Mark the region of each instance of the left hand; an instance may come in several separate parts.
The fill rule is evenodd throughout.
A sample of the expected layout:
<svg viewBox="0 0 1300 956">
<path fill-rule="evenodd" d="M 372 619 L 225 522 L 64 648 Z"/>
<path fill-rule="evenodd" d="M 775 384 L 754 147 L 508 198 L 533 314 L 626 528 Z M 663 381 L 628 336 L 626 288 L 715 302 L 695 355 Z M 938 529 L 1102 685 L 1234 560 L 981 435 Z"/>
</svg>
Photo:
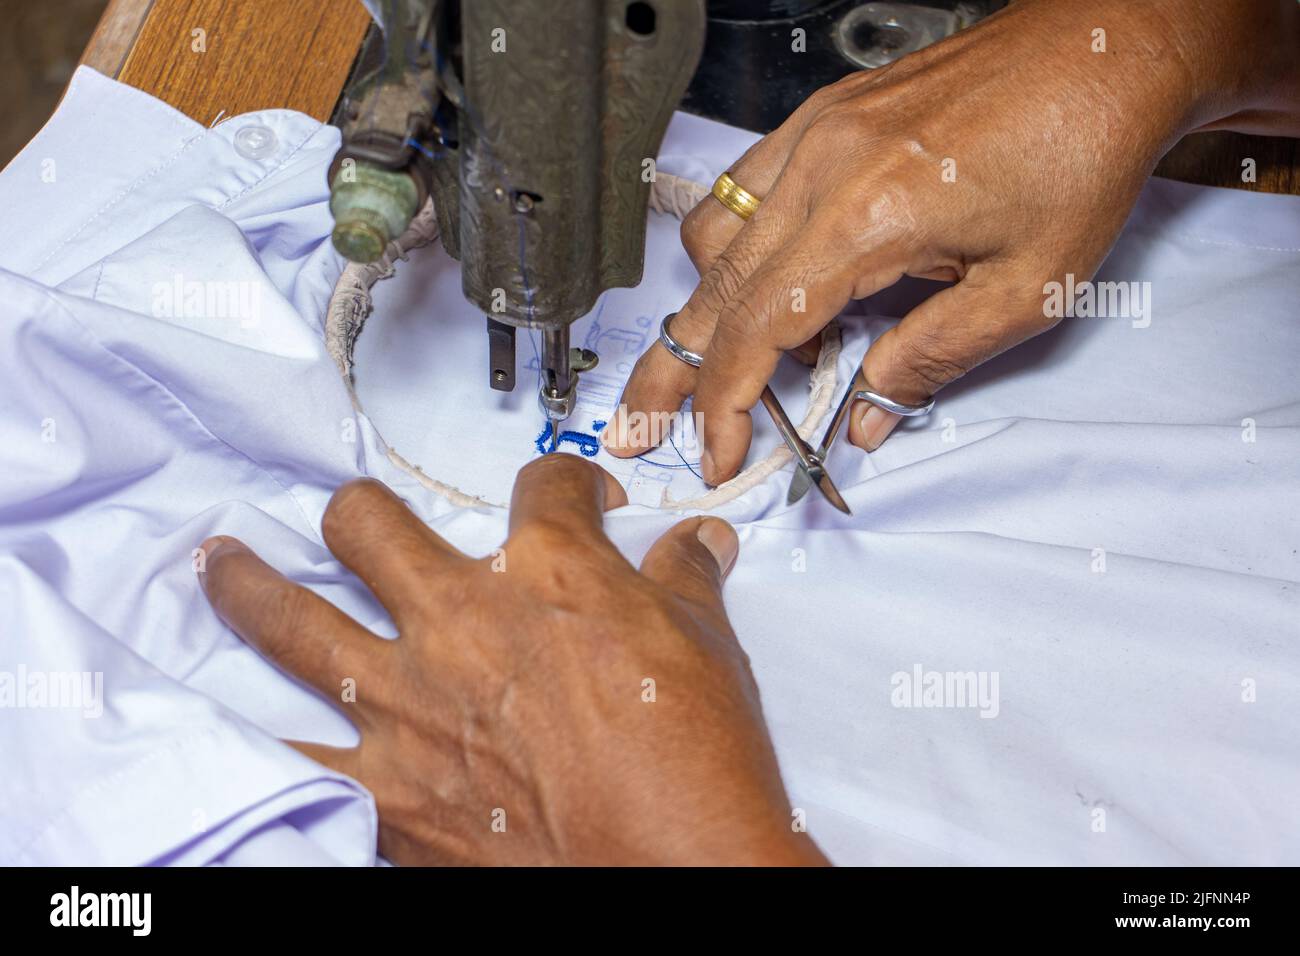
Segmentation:
<svg viewBox="0 0 1300 956">
<path fill-rule="evenodd" d="M 402 864 L 701 864 L 825 862 L 807 834 L 791 832 L 791 814 L 748 664 L 727 620 L 720 589 L 739 549 L 735 531 L 722 519 L 694 517 L 678 523 L 653 545 L 637 571 L 602 533 L 602 512 L 628 500 L 615 479 L 593 464 L 570 455 L 552 453 L 525 466 L 515 484 L 508 538 L 501 549 L 478 561 L 461 554 L 413 515 L 397 496 L 376 481 L 354 481 L 337 491 L 323 518 L 323 536 L 336 557 L 365 581 L 396 622 L 400 637 L 384 641 L 314 593 L 289 581 L 231 537 L 205 542 L 204 590 L 221 618 L 280 667 L 317 689 L 354 722 L 362 739 L 355 749 L 295 743 L 305 754 L 365 784 L 374 795 L 380 816 L 380 852 Z M 355 698 L 345 703 L 340 692 L 346 679 L 354 680 Z"/>
</svg>

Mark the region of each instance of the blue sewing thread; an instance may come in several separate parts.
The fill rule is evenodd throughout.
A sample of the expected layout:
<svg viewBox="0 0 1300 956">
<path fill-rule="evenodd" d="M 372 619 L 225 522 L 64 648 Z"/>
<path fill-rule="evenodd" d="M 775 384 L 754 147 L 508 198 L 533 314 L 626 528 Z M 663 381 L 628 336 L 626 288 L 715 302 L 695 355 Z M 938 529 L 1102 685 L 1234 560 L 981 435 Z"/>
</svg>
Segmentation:
<svg viewBox="0 0 1300 956">
<path fill-rule="evenodd" d="M 560 443 L 566 442 L 576 445 L 580 454 L 584 457 L 595 457 L 599 450 L 599 441 L 595 436 L 574 430 L 565 430 L 559 434 L 554 444 L 557 449 Z M 548 454 L 552 449 L 550 439 L 555 425 L 548 421 L 535 440 L 535 445 L 539 453 Z"/>
<path fill-rule="evenodd" d="M 414 148 L 428 158 L 433 159 L 437 158 L 442 154 L 431 151 L 418 142 L 413 139 L 409 138 L 404 143 Z"/>
<path fill-rule="evenodd" d="M 698 478 L 704 479 L 685 458 L 669 435 L 667 439 L 680 460 L 682 464 L 675 464 L 655 461 L 646 457 L 652 451 L 648 451 L 636 457 L 644 463 L 657 467 L 669 469 L 676 469 L 685 468 Z M 592 423 L 593 432 L 599 432 L 609 423 L 604 420 L 597 420 Z"/>
<path fill-rule="evenodd" d="M 685 458 L 672 439 L 670 434 L 668 440 L 673 449 L 685 467 L 694 475 L 702 480 L 702 476 L 697 472 Z"/>
<path fill-rule="evenodd" d="M 655 467 L 670 470 L 680 470 L 684 468 L 690 470 L 691 466 L 688 464 L 677 464 L 665 462 L 661 462 L 645 457 L 647 453 L 643 453 L 643 455 L 635 457 L 645 464 Z"/>
</svg>

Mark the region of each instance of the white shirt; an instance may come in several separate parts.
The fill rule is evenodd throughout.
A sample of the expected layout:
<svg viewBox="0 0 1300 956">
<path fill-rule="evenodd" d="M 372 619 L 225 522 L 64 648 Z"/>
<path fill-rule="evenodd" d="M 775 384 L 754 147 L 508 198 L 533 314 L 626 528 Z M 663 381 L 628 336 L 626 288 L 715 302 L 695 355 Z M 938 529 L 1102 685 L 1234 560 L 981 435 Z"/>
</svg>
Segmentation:
<svg viewBox="0 0 1300 956">
<path fill-rule="evenodd" d="M 739 528 L 742 554 L 726 589 L 730 616 L 753 664 L 794 809 L 837 863 L 1300 863 L 1295 793 L 1300 792 L 1300 378 L 1300 200 L 1152 181 L 1098 280 L 1150 283 L 1147 317 L 1073 319 L 945 389 L 931 418 L 905 426 L 871 457 L 840 442 L 830 467 L 855 515 L 846 518 L 812 498 L 787 509 L 788 467 L 717 511 Z M 211 533 L 237 535 L 275 566 L 388 636 L 394 631 L 373 598 L 323 547 L 318 522 L 334 487 L 362 473 L 390 483 L 433 528 L 467 553 L 488 554 L 506 534 L 503 510 L 455 507 L 393 464 L 384 444 L 465 491 L 501 502 L 540 429 L 522 336 L 519 388 L 507 399 L 487 389 L 482 318 L 460 299 L 456 267 L 439 248 L 422 249 L 375 288 L 375 313 L 357 344 L 356 387 L 367 414 L 357 415 L 322 341 L 322 317 L 342 264 L 330 247 L 325 172 L 338 132 L 291 111 L 259 111 L 204 129 L 157 100 L 82 68 L 54 119 L 0 176 L 0 382 L 0 863 L 373 862 L 376 820 L 368 793 L 277 742 L 283 736 L 347 745 L 355 731 L 326 704 L 263 661 L 217 621 L 196 585 L 192 552 Z M 577 343 L 599 326 L 609 387 L 588 389 L 571 427 L 582 432 L 608 411 L 635 350 L 614 347 L 686 300 L 695 279 L 668 218 L 652 217 L 643 287 L 611 291 L 574 330 Z M 709 182 L 753 137 L 678 115 L 662 150 L 660 169 Z M 598 454 L 641 502 L 607 516 L 608 533 L 633 561 L 679 516 L 645 493 L 653 471 Z M 845 317 L 839 388 L 871 339 L 933 286 L 904 282 Z M 808 400 L 806 371 L 782 367 L 780 394 L 796 419 Z M 47 688 L 88 673 L 87 693 Z M 753 457 L 767 455 L 775 438 L 760 431 Z M 968 672 L 974 700 L 951 696 Z"/>
</svg>

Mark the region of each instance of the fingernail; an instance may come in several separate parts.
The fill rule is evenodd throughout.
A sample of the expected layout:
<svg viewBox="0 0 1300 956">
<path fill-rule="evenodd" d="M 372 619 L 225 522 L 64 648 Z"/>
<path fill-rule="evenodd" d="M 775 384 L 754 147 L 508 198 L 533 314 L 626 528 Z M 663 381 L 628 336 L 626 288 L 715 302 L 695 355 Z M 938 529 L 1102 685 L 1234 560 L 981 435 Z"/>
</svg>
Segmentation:
<svg viewBox="0 0 1300 956">
<path fill-rule="evenodd" d="M 714 461 L 711 452 L 706 448 L 701 455 L 701 472 L 706 483 L 711 485 L 715 485 L 714 474 Z"/>
<path fill-rule="evenodd" d="M 876 406 L 872 405 L 863 416 L 860 424 L 867 451 L 875 451 L 889 435 L 900 420 L 900 416 L 885 411 Z"/>
<path fill-rule="evenodd" d="M 227 536 L 215 536 L 204 541 L 200 548 L 202 555 L 202 564 L 196 569 L 202 572 L 218 553 L 234 552 L 240 550 L 247 550 L 246 546 L 237 539 Z"/>
<path fill-rule="evenodd" d="M 725 578 L 731 569 L 738 555 L 739 545 L 738 537 L 731 525 L 720 519 L 711 518 L 702 521 L 697 531 L 697 537 L 711 553 L 718 565 L 721 575 Z"/>
</svg>

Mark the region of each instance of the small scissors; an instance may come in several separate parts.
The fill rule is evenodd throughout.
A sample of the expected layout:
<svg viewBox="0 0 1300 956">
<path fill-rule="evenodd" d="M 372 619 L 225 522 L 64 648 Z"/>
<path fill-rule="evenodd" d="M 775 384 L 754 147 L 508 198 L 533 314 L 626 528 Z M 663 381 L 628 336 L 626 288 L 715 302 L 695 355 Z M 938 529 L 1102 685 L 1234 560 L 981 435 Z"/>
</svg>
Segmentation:
<svg viewBox="0 0 1300 956">
<path fill-rule="evenodd" d="M 819 447 L 811 456 L 819 468 L 823 467 L 832 445 L 854 398 L 864 400 L 888 412 L 904 417 L 914 417 L 929 414 L 935 403 L 933 398 L 920 405 L 908 405 L 894 401 L 870 389 L 860 366 L 858 370 L 835 411 Z M 801 469 L 794 474 L 787 496 L 787 504 L 792 504 L 800 500 L 806 493 L 812 480 L 809 470 Z"/>
<path fill-rule="evenodd" d="M 797 465 L 796 482 L 802 482 L 798 497 L 802 497 L 810 486 L 816 485 L 826 500 L 846 515 L 852 513 L 823 467 L 821 458 L 811 450 L 789 419 L 770 386 L 765 386 L 761 396 L 761 400 L 785 442 L 795 457 Z M 670 334 L 668 326 L 675 313 L 670 313 L 661 322 L 659 340 L 672 355 L 685 363 L 697 368 L 702 364 L 703 357 L 679 344 Z M 837 414 L 841 417 L 847 406 L 847 401 Z M 791 495 L 795 491 L 792 484 Z"/>
</svg>

